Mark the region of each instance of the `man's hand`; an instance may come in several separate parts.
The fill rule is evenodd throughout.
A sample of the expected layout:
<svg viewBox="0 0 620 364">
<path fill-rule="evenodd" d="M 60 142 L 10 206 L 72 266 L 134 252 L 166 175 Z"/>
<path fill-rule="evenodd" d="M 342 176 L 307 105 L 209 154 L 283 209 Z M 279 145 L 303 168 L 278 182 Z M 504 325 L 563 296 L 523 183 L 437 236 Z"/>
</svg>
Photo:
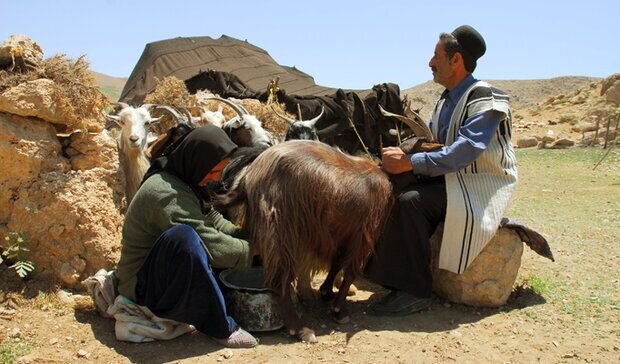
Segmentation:
<svg viewBox="0 0 620 364">
<path fill-rule="evenodd" d="M 382 160 L 383 170 L 391 174 L 399 174 L 412 171 L 413 167 L 409 156 L 402 151 L 399 147 L 387 147 L 382 149 Z"/>
</svg>

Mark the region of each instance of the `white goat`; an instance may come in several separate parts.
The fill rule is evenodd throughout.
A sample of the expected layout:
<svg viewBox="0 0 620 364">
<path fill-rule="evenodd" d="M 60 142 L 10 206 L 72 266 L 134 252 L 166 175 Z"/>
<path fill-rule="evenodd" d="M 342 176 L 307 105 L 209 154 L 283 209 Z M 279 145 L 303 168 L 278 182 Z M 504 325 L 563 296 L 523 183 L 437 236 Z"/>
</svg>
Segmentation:
<svg viewBox="0 0 620 364">
<path fill-rule="evenodd" d="M 213 100 L 223 102 L 232 108 L 238 115 L 224 123 L 222 127 L 234 142 L 239 146 L 272 146 L 274 140 L 272 135 L 262 127 L 261 123 L 255 116 L 250 114 L 241 104 L 237 104 L 229 100 L 219 97 L 207 97 L 203 100 Z"/>
<path fill-rule="evenodd" d="M 212 111 L 205 107 L 204 106 L 200 107 L 201 111 L 200 120 L 202 123 L 215 125 L 221 128 L 225 122 L 225 118 L 223 112 L 223 106 L 219 104 L 217 111 Z"/>
<path fill-rule="evenodd" d="M 121 163 L 126 179 L 125 187 L 127 204 L 129 204 L 139 187 L 143 177 L 150 165 L 149 161 L 145 155 L 145 150 L 147 146 L 147 138 L 149 131 L 149 125 L 160 120 L 161 118 L 152 118 L 148 110 L 154 105 L 148 104 L 142 105 L 141 107 L 135 108 L 124 103 L 119 103 L 123 109 L 116 115 L 106 115 L 112 120 L 121 127 L 121 133 L 118 141 Z"/>
</svg>

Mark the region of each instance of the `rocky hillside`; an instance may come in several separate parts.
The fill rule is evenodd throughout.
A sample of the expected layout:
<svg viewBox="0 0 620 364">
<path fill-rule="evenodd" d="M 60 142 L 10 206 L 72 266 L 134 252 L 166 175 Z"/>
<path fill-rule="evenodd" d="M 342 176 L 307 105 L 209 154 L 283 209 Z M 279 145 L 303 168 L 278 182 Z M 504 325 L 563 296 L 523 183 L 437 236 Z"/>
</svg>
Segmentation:
<svg viewBox="0 0 620 364">
<path fill-rule="evenodd" d="M 579 144 L 590 144 L 594 137 L 597 121 L 599 126 L 599 136 L 604 134 L 607 122 L 611 121 L 611 130 L 615 131 L 615 125 L 618 115 L 618 101 L 613 101 L 605 94 L 610 92 L 611 85 L 618 81 L 618 74 L 603 79 L 571 76 L 542 80 L 493 80 L 487 81 L 510 94 L 513 113 L 514 139 L 515 145 L 520 138 L 529 138 L 529 146 L 537 146 L 546 135 L 548 143 L 558 139 L 566 139 Z M 431 81 L 402 91 L 402 95 L 412 101 L 412 107 L 421 109 L 420 114 L 426 118 L 430 117 L 431 110 L 443 89 L 441 86 Z"/>
</svg>

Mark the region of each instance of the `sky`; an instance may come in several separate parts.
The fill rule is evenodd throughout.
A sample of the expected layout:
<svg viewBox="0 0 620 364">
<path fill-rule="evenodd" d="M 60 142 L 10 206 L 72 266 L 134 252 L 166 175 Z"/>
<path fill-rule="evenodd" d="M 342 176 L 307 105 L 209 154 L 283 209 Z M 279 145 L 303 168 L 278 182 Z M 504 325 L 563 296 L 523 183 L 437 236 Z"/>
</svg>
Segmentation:
<svg viewBox="0 0 620 364">
<path fill-rule="evenodd" d="M 218 38 L 223 34 L 249 42 L 267 51 L 275 61 L 282 65 L 292 66 L 314 77 L 316 83 L 323 86 L 353 89 L 367 89 L 378 83 L 394 82 L 404 89 L 433 79 L 428 64 L 440 32 L 449 32 L 463 24 L 470 24 L 484 36 L 488 51 L 478 62 L 475 77 L 488 80 L 544 79 L 562 76 L 605 77 L 620 71 L 620 44 L 617 24 L 620 11 L 620 1 L 568 1 L 523 0 L 505 1 L 370 1 L 360 0 L 353 2 L 342 0 L 283 1 L 255 0 L 214 1 L 48 0 L 0 0 L 0 42 L 15 34 L 26 34 L 42 47 L 46 57 L 62 53 L 73 59 L 85 54 L 93 70 L 113 77 L 129 77 L 147 43 L 176 37 L 207 36 Z"/>
</svg>

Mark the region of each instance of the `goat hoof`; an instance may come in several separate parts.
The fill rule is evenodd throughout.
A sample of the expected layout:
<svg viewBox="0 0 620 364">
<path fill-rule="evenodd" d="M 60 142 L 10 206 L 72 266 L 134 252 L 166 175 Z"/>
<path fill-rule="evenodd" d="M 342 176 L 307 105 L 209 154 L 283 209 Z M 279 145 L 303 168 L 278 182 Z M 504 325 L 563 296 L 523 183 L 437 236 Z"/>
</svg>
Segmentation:
<svg viewBox="0 0 620 364">
<path fill-rule="evenodd" d="M 349 288 L 347 292 L 347 296 L 354 296 L 357 292 L 357 288 L 352 284 Z"/>
<path fill-rule="evenodd" d="M 315 335 L 314 331 L 308 328 L 303 328 L 302 330 L 298 332 L 297 336 L 300 341 L 314 344 L 318 342 L 318 341 Z"/>
<path fill-rule="evenodd" d="M 333 320 L 340 324 L 345 324 L 350 322 L 351 320 L 350 316 L 345 312 L 338 312 L 334 311 L 333 314 Z"/>
</svg>

